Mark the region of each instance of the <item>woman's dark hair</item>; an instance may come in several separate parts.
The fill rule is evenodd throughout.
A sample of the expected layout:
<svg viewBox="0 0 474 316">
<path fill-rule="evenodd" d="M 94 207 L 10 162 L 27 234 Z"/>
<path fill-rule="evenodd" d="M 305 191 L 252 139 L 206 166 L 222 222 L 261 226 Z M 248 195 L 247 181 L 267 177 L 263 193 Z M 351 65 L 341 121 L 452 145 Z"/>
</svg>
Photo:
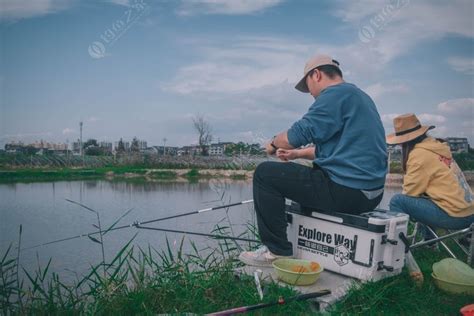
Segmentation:
<svg viewBox="0 0 474 316">
<path fill-rule="evenodd" d="M 343 79 L 343 75 L 341 70 L 337 67 L 333 65 L 323 65 L 315 68 L 324 73 L 331 79 L 333 79 L 337 76 L 338 76 Z M 336 60 L 333 60 L 334 63 L 339 64 Z"/>
<path fill-rule="evenodd" d="M 402 145 L 402 168 L 405 173 L 406 171 L 406 166 L 409 156 L 410 152 L 412 151 L 416 144 L 420 143 L 421 142 L 428 137 L 426 133 L 408 142 L 400 144 Z"/>
</svg>

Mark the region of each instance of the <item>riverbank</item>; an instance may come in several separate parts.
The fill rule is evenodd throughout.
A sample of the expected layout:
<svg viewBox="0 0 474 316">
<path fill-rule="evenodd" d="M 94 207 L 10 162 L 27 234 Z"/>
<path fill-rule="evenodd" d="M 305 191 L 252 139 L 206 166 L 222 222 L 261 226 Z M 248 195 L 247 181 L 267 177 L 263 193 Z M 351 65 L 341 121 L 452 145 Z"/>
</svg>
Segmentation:
<svg viewBox="0 0 474 316">
<path fill-rule="evenodd" d="M 222 169 L 208 169 L 186 168 L 181 169 L 157 168 L 148 168 L 140 166 L 117 166 L 115 167 L 87 168 L 26 168 L 8 169 L 0 170 L 0 183 L 13 183 L 18 182 L 22 183 L 35 182 L 64 181 L 103 179 L 113 181 L 113 180 L 136 181 L 196 181 L 202 179 L 212 179 L 216 178 L 234 180 L 252 180 L 254 170 Z M 389 173 L 386 179 L 386 186 L 393 187 L 398 187 L 402 185 L 403 181 L 403 175 L 399 173 Z M 464 171 L 467 182 L 471 185 L 474 185 L 474 171 Z"/>
<path fill-rule="evenodd" d="M 152 247 L 135 249 L 129 244 L 123 247 L 109 263 L 102 262 L 91 267 L 89 273 L 72 284 L 63 283 L 54 272 L 49 270 L 50 264 L 35 271 L 28 271 L 28 283 L 18 280 L 15 271 L 20 259 L 11 251 L 1 255 L 0 270 L 2 274 L 0 297 L 2 303 L 0 309 L 5 314 L 40 314 L 45 315 L 76 314 L 93 315 L 97 314 L 142 315 L 165 313 L 180 314 L 190 313 L 203 314 L 243 306 L 261 303 L 252 276 L 241 275 L 237 278 L 233 270 L 242 264 L 235 260 L 236 252 L 233 244 L 221 241 L 219 248 L 209 255 L 205 255 L 190 241 L 194 249 L 193 253 L 185 255 L 182 251 L 183 239 L 176 253 L 168 242 L 168 248 L 159 252 Z M 444 258 L 447 254 L 427 249 L 414 250 L 414 255 L 425 277 L 425 281 L 421 287 L 415 286 L 406 269 L 399 275 L 376 282 L 368 282 L 352 288 L 346 296 L 328 310 L 329 315 L 377 315 L 381 314 L 398 315 L 457 315 L 460 308 L 472 302 L 472 297 L 465 295 L 451 295 L 437 289 L 430 275 L 432 264 Z M 319 315 L 309 301 L 301 301 L 275 306 L 261 310 L 258 315 Z M 285 298 L 298 294 L 293 288 L 271 281 L 263 284 L 264 302 L 275 302 L 281 297 Z"/>
<path fill-rule="evenodd" d="M 111 180 L 174 181 L 195 181 L 201 179 L 222 178 L 236 180 L 242 180 L 251 179 L 253 174 L 253 170 L 236 170 L 214 169 L 196 169 L 192 168 L 180 169 L 162 169 L 146 168 L 138 166 L 126 166 L 124 167 L 106 167 L 90 169 L 78 168 L 65 168 L 45 169 L 33 168 L 0 170 L 0 183 L 31 182 L 61 181 L 86 180 L 102 179 Z"/>
</svg>

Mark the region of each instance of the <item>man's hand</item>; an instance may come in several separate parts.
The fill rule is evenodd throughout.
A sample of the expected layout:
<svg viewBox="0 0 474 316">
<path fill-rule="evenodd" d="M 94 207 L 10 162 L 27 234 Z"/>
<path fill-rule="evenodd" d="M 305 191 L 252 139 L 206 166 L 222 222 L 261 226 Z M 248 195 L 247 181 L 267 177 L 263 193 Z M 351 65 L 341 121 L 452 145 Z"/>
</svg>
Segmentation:
<svg viewBox="0 0 474 316">
<path fill-rule="evenodd" d="M 265 145 L 265 150 L 268 155 L 274 155 L 276 153 L 276 149 L 271 145 L 271 142 Z"/>
<path fill-rule="evenodd" d="M 268 155 L 274 155 L 279 148 L 286 149 L 293 149 L 293 147 L 288 143 L 287 132 L 288 131 L 284 131 L 274 136 L 271 141 L 265 145 L 265 150 Z"/>
<path fill-rule="evenodd" d="M 299 158 L 298 151 L 298 149 L 293 149 L 287 150 L 289 149 L 283 149 L 279 148 L 276 152 L 276 155 L 280 160 L 285 161 L 293 160 Z"/>
</svg>

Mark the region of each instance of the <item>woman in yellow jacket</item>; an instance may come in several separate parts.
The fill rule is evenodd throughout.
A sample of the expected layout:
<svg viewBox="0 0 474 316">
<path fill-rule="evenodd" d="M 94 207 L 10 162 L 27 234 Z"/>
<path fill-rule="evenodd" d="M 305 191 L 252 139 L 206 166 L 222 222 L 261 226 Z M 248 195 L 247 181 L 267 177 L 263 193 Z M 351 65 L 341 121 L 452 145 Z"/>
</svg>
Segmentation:
<svg viewBox="0 0 474 316">
<path fill-rule="evenodd" d="M 396 194 L 390 201 L 390 210 L 406 213 L 414 220 L 428 226 L 449 229 L 462 229 L 470 226 L 474 221 L 474 196 L 461 171 L 453 159 L 449 147 L 444 141 L 430 137 L 426 133 L 435 126 L 422 126 L 414 114 L 406 114 L 394 118 L 395 133 L 387 136 L 386 140 L 388 144 L 402 144 L 402 167 L 405 173 L 403 181 L 403 194 Z M 425 233 L 425 238 L 431 237 Z"/>
</svg>

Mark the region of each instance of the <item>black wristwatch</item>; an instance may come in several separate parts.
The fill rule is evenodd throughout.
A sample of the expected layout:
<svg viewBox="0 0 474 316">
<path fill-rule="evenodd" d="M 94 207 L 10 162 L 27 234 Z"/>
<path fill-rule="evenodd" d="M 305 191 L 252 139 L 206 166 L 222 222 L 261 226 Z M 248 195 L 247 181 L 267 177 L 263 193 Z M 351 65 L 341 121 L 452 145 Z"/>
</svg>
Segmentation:
<svg viewBox="0 0 474 316">
<path fill-rule="evenodd" d="M 272 139 L 271 143 L 270 144 L 275 150 L 276 152 L 278 149 L 278 147 L 274 144 L 274 140 L 276 137 L 275 135 Z"/>
</svg>

